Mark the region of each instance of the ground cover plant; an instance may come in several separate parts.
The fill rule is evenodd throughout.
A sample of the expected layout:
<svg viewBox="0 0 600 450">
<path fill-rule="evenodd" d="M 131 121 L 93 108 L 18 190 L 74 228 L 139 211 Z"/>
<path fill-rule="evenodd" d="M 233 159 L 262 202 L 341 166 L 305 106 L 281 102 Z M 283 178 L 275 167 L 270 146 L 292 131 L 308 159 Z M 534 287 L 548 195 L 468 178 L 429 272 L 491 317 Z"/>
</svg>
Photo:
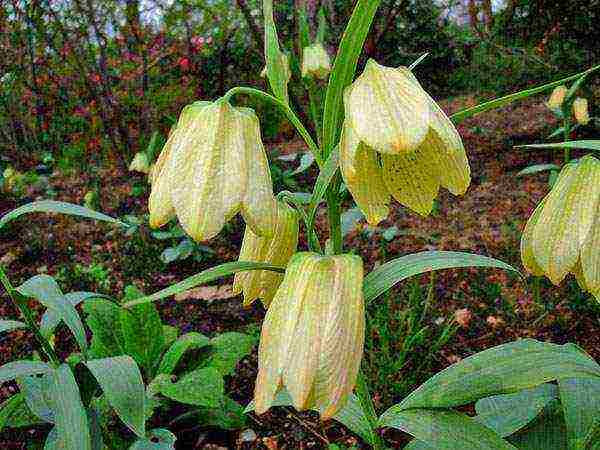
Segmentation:
<svg viewBox="0 0 600 450">
<path fill-rule="evenodd" d="M 367 272 L 360 250 L 344 242 L 361 216 L 368 222 L 367 239 L 390 214 L 390 197 L 421 216 L 435 215 L 440 186 L 457 195 L 464 195 L 471 181 L 471 167 L 456 124 L 473 116 L 590 76 L 597 67 L 573 76 L 463 109 L 448 117 L 417 80 L 420 57 L 410 67 L 388 68 L 370 59 L 357 77 L 356 66 L 379 2 L 358 1 L 332 63 L 322 43 L 323 27 L 312 37 L 304 11 L 299 10 L 301 66 L 293 68 L 279 41 L 270 0 L 263 1 L 266 74 L 272 93 L 238 86 L 215 101 L 195 101 L 183 110 L 152 167 L 153 155 L 136 156 L 132 169 L 148 173 L 151 184 L 148 225 L 156 229 L 177 219 L 180 226 L 152 233 L 152 239 L 185 239 L 162 252 L 163 263 L 189 259 L 200 265 L 208 251 L 194 243 L 213 240 L 239 211 L 246 225 L 237 260 L 211 267 L 147 296 L 134 287 L 123 288 L 116 301 L 103 294 L 81 291 L 64 294 L 53 277 L 39 273 L 16 287 L 2 268 L 2 284 L 20 317 L 2 321 L 4 332 L 27 328 L 38 343 L 30 356 L 0 366 L 1 381 L 16 380 L 20 390 L 2 405 L 2 419 L 7 427 L 50 424 L 43 448 L 176 448 L 176 436 L 164 426 L 150 427 L 154 415 L 178 413 L 167 425 L 191 420 L 227 430 L 243 427 L 250 416 L 257 420 L 271 408 L 292 406 L 297 410 L 314 410 L 323 422 L 333 418 L 374 449 L 386 448 L 392 441 L 385 430 L 394 429 L 414 437 L 404 448 L 474 448 L 489 449 L 596 448 L 600 424 L 600 365 L 576 344 L 552 344 L 529 338 L 494 346 L 455 363 L 413 388 L 425 359 L 411 362 L 410 354 L 427 345 L 433 354 L 458 331 L 449 321 L 436 335 L 426 325 L 428 308 L 435 298 L 435 276 L 425 291 L 417 285 L 408 297 L 408 309 L 393 322 L 388 315 L 390 289 L 413 276 L 445 269 L 490 268 L 513 274 L 515 283 L 523 282 L 521 273 L 504 261 L 470 252 L 427 250 L 392 259 Z M 600 294 L 597 243 L 600 230 L 600 161 L 588 154 L 571 161 L 568 150 L 551 190 L 531 216 L 522 236 L 521 256 L 526 270 L 559 284 L 571 272 L 592 304 Z M 255 345 L 256 331 L 220 333 L 211 338 L 195 331 L 183 333 L 161 321 L 156 304 L 229 275 L 235 275 L 231 294 L 242 293 L 245 307 L 260 300 L 266 310 L 259 339 L 257 376 L 253 401 L 243 406 L 225 392 L 226 379 Z M 277 108 L 293 125 L 313 157 L 297 174 L 314 164 L 318 173 L 311 192 L 281 190 L 276 196 L 256 114 L 250 108 L 235 106 L 235 100 L 248 95 Z M 124 222 L 83 206 L 43 199 L 15 208 L 0 218 L 0 228 L 9 228 L 29 213 L 63 213 L 108 222 L 125 235 L 147 239 L 145 221 L 132 218 Z M 408 366 L 416 376 L 408 387 L 379 381 L 392 392 L 375 400 L 369 378 L 383 375 L 377 365 L 378 352 L 394 366 L 386 378 Z M 287 89 L 293 70 L 299 70 L 309 96 L 312 124 L 307 127 L 294 111 Z M 56 330 L 63 322 L 78 348 L 73 352 L 58 351 Z M 599 149 L 598 140 L 582 140 L 536 146 L 540 148 Z M 95 266 L 83 272 L 101 287 L 106 274 Z M 392 227 L 380 230 L 384 240 L 391 241 L 404 230 Z M 28 300 L 33 298 L 46 308 L 38 322 Z M 317 226 L 320 205 L 325 203 L 327 230 Z M 362 372 L 364 341 L 371 352 L 364 363 L 371 376 Z M 575 117 L 585 122 L 580 106 L 574 107 Z"/>
</svg>

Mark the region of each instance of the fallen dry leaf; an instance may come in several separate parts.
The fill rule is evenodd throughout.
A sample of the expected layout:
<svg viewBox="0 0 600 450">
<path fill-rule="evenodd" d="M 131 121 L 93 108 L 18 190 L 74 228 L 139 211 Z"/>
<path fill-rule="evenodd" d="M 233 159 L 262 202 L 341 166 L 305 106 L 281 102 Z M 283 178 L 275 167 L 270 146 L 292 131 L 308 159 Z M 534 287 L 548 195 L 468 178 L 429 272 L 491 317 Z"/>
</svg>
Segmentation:
<svg viewBox="0 0 600 450">
<path fill-rule="evenodd" d="M 470 310 L 466 308 L 456 310 L 454 314 L 456 322 L 462 327 L 467 329 L 469 325 L 473 317 L 473 316 Z"/>
</svg>

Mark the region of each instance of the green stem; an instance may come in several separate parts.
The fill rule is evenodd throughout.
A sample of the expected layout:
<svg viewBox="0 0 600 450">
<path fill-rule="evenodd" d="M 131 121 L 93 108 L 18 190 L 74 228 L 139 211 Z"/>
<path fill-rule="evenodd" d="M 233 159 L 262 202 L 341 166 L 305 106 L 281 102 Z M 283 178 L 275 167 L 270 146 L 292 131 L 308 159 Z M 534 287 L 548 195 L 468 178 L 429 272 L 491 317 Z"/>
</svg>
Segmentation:
<svg viewBox="0 0 600 450">
<path fill-rule="evenodd" d="M 362 369 L 360 369 L 358 374 L 356 387 L 355 390 L 363 410 L 371 427 L 373 440 L 372 445 L 374 450 L 385 450 L 385 446 L 383 440 L 377 431 L 378 425 L 378 418 L 369 390 L 367 382 Z"/>
<path fill-rule="evenodd" d="M 246 87 L 234 87 L 227 92 L 222 98 L 223 100 L 228 101 L 236 94 L 245 94 L 255 96 L 272 103 L 276 105 L 282 109 L 288 119 L 295 127 L 298 132 L 302 137 L 313 154 L 317 163 L 320 167 L 323 165 L 323 161 L 320 149 L 314 141 L 300 120 L 288 104 L 265 92 L 257 89 Z"/>
<path fill-rule="evenodd" d="M 318 237 L 314 228 L 314 221 L 311 221 L 302 205 L 299 203 L 289 191 L 282 191 L 277 194 L 277 198 L 286 201 L 292 205 L 301 215 L 305 224 L 305 227 L 307 231 L 307 238 L 309 250 L 313 252 L 322 253 L 322 250 L 319 242 Z"/>
<path fill-rule="evenodd" d="M 567 112 L 564 112 L 563 126 L 564 130 L 563 129 L 564 135 L 564 140 L 565 142 L 569 141 L 570 137 L 570 122 L 569 117 Z M 570 160 L 570 149 L 565 147 L 564 152 L 564 163 L 567 164 Z"/>
<path fill-rule="evenodd" d="M 341 211 L 340 198 L 338 193 L 340 185 L 339 176 L 337 175 L 332 181 L 326 192 L 326 197 L 329 225 L 329 236 L 331 248 L 333 254 L 341 254 L 343 251 L 343 243 L 341 229 Z"/>
<path fill-rule="evenodd" d="M 14 295 L 15 291 L 2 266 L 0 266 L 0 280 L 9 297 L 17 308 L 40 345 L 43 351 L 51 362 L 57 365 L 59 364 L 59 359 L 50 343 L 42 334 L 34 319 L 31 311 L 25 299 L 19 296 Z"/>
<path fill-rule="evenodd" d="M 318 93 L 318 87 L 314 80 L 310 80 L 307 84 L 307 88 L 309 100 L 309 106 L 310 110 L 311 118 L 312 119 L 317 137 L 317 141 L 320 147 L 322 144 L 322 137 L 321 114 L 319 110 Z"/>
</svg>

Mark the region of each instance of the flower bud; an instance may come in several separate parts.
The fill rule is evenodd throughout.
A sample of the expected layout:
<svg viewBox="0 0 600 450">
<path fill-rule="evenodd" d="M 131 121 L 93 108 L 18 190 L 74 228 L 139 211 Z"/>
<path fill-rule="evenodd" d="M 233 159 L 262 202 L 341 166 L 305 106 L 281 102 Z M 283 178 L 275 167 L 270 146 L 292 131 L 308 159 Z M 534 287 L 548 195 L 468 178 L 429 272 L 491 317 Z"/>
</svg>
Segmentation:
<svg viewBox="0 0 600 450">
<path fill-rule="evenodd" d="M 148 158 L 145 152 L 137 152 L 134 157 L 128 168 L 130 172 L 140 172 L 145 174 L 149 174 L 150 164 Z"/>
<path fill-rule="evenodd" d="M 272 237 L 262 237 L 257 235 L 248 227 L 246 228 L 238 261 L 260 262 L 285 267 L 297 248 L 299 227 L 297 212 L 284 202 L 277 201 L 277 216 Z M 283 274 L 263 270 L 238 272 L 234 277 L 233 291 L 235 295 L 243 292 L 244 298 L 244 306 L 248 306 L 259 297 L 267 308 L 272 301 L 275 294 L 283 278 Z"/>
<path fill-rule="evenodd" d="M 408 75 L 411 71 L 381 66 L 373 60 L 368 60 L 364 72 L 346 90 L 344 96 L 346 119 L 357 135 L 360 141 L 381 153 L 398 154 L 410 152 L 423 142 L 427 134 L 431 118 L 431 111 L 429 98 L 420 86 Z"/>
<path fill-rule="evenodd" d="M 326 79 L 331 70 L 331 65 L 330 58 L 325 48 L 321 43 L 318 42 L 303 49 L 302 70 L 302 77 L 312 77 L 322 79 Z"/>
<path fill-rule="evenodd" d="M 560 85 L 554 89 L 551 95 L 546 104 L 548 108 L 553 110 L 560 109 L 563 103 L 567 93 L 567 89 L 564 85 Z"/>
<path fill-rule="evenodd" d="M 591 290 L 600 291 L 600 256 L 598 250 L 600 243 L 600 161 L 588 154 L 576 163 L 570 163 L 563 168 L 551 191 L 542 201 L 530 218 L 525 228 L 521 243 L 521 253 L 523 264 L 528 271 L 536 275 L 545 275 L 555 284 L 559 284 L 568 273 L 578 274 L 578 278 Z"/>
<path fill-rule="evenodd" d="M 579 97 L 574 100 L 573 105 L 573 113 L 577 122 L 582 125 L 587 125 L 590 120 L 588 109 L 588 100 L 584 98 Z"/>
<path fill-rule="evenodd" d="M 445 188 L 457 196 L 465 193 L 470 183 L 470 169 L 466 153 L 459 134 L 450 120 L 436 103 L 422 88 L 416 79 L 407 68 L 394 69 L 403 76 L 427 101 L 428 118 L 427 131 L 421 143 L 409 151 L 395 154 L 385 152 L 381 153 L 379 149 L 372 147 L 360 137 L 347 115 L 340 143 L 340 166 L 345 183 L 370 224 L 375 226 L 388 215 L 388 205 L 390 195 L 403 205 L 422 215 L 428 215 L 431 211 L 440 186 Z"/>
<path fill-rule="evenodd" d="M 267 312 L 263 325 L 259 350 L 259 368 L 255 392 L 256 412 L 262 414 L 271 407 L 279 388 L 285 388 L 292 398 L 293 405 L 297 410 L 317 409 L 323 419 L 330 418 L 343 407 L 355 384 L 363 352 L 365 320 L 362 290 L 363 269 L 361 257 L 353 255 L 324 256 L 307 252 L 295 254 L 290 260 L 283 280 Z"/>
<path fill-rule="evenodd" d="M 204 241 L 217 235 L 227 221 L 240 211 L 248 226 L 257 234 L 265 236 L 271 235 L 275 218 L 275 205 L 269 168 L 264 147 L 261 140 L 258 119 L 251 109 L 233 107 L 225 101 L 211 102 L 197 102 L 185 108 L 174 131 L 168 140 L 156 163 L 149 205 L 151 226 L 159 226 L 167 222 L 175 213 L 185 231 L 196 241 Z"/>
</svg>

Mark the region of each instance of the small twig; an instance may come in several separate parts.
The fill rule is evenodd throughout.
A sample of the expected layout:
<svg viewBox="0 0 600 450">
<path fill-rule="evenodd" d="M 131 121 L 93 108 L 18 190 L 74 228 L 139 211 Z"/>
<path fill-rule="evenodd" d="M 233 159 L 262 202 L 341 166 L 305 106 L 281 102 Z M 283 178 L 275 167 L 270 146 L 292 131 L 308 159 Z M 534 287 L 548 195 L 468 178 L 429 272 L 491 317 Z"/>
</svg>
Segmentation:
<svg viewBox="0 0 600 450">
<path fill-rule="evenodd" d="M 289 408 L 283 408 L 290 413 L 291 417 L 292 417 L 306 429 L 317 437 L 326 444 L 329 445 L 330 443 L 328 439 L 324 436 L 319 433 L 311 427 L 298 416 L 297 417 L 296 413 Z"/>
</svg>

